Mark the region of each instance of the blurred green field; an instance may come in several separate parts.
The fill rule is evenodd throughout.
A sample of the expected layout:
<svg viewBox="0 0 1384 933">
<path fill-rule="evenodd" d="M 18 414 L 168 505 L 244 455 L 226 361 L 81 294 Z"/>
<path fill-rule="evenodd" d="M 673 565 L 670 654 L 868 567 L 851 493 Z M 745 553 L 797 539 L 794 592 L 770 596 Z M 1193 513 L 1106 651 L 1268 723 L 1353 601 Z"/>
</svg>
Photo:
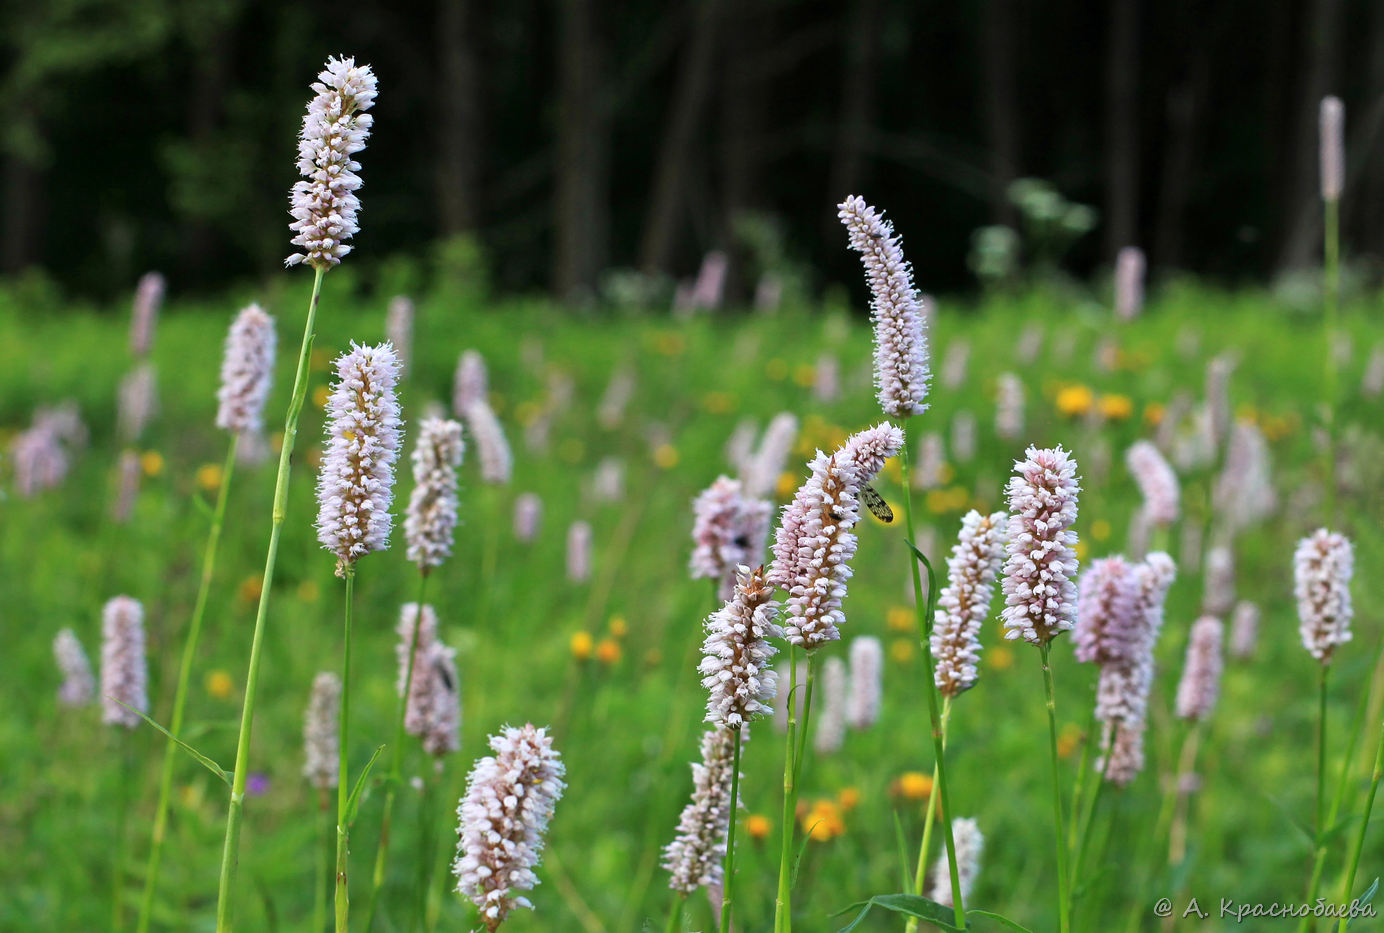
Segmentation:
<svg viewBox="0 0 1384 933">
<path fill-rule="evenodd" d="M 489 364 L 492 399 L 517 455 L 512 485 L 483 486 L 468 451 L 455 556 L 433 576 L 429 593 L 462 672 L 463 748 L 440 779 L 447 801 L 428 819 L 441 844 L 436 879 L 446 884 L 457 794 L 486 737 L 504 723 L 552 724 L 569 771 L 530 911 L 513 915 L 508 932 L 662 930 L 671 896 L 658 861 L 688 795 L 705 697 L 693 668 L 711 587 L 687 579 L 691 499 L 728 467 L 723 448 L 736 423 L 792 410 L 803 422 L 788 495 L 812 449 L 881 419 L 869 383 L 869 326 L 845 308 L 792 309 L 773 315 L 564 314 L 542 301 L 490 305 L 440 296 L 419 299 L 413 364 L 401 397 L 410 426 L 428 401 L 447 402 L 457 353 L 476 347 Z M 1293 543 L 1322 520 L 1295 491 L 1323 480 L 1314 429 L 1323 381 L 1320 318 L 1287 312 L 1265 293 L 1170 286 L 1133 325 L 1116 329 L 1108 309 L 1046 290 L 939 308 L 932 337 L 935 373 L 959 340 L 971 348 L 961 384 L 934 383 L 931 409 L 911 426 L 914 439 L 969 411 L 979 425 L 974 459 L 956 462 L 941 494 L 917 493 L 922 525 L 936 535 L 938 567 L 966 508 L 1002 508 L 1001 487 L 1025 444 L 1067 445 L 1081 465 L 1083 559 L 1121 551 L 1138 498 L 1122 454 L 1179 389 L 1200 397 L 1207 360 L 1226 349 L 1238 354 L 1231 399 L 1269 433 L 1280 512 L 1236 541 L 1237 594 L 1262 606 L 1261 648 L 1251 663 L 1232 663 L 1198 763 L 1204 786 L 1192 800 L 1189 864 L 1182 878 L 1159 873 L 1141 888 L 1141 865 L 1161 863 L 1148 834 L 1175 751 L 1170 702 L 1201 595 L 1201 568 L 1183 566 L 1169 598 L 1145 773 L 1129 791 L 1105 794 L 1096 830 L 1100 869 L 1078 907 L 1078 929 L 1121 930 L 1134 904 L 1142 929 L 1157 929 L 1152 902 L 1181 888 L 1207 903 L 1301 900 L 1311 848 L 1293 822 L 1310 826 L 1314 783 L 1316 665 L 1301 647 L 1291 592 Z M 98 708 L 59 709 L 51 638 L 70 625 L 96 660 L 103 601 L 124 592 L 147 605 L 153 717 L 165 722 L 206 531 L 207 470 L 223 461 L 226 438 L 212 426 L 222 337 L 240 303 L 259 297 L 279 320 L 279 367 L 265 422 L 281 422 L 311 275 L 284 275 L 277 294 L 171 305 L 161 317 L 154 352 L 161 408 L 143 441 L 145 475 L 132 522 L 107 519 L 115 482 L 115 390 L 128 365 L 125 309 L 55 309 L 14 290 L 0 294 L 0 442 L 27 426 L 35 406 L 75 398 L 92 439 L 60 489 L 0 501 L 5 714 L 0 721 L 0 931 L 110 928 L 112 875 L 123 829 L 130 856 L 126 920 L 137 903 L 164 740 L 148 727 L 129 734 L 100 726 Z M 327 360 L 354 340 L 383 340 L 386 302 L 353 297 L 353 281 L 328 275 L 270 616 L 251 760 L 268 788 L 248 801 L 237 905 L 240 930 L 301 930 L 308 926 L 318 801 L 302 777 L 301 714 L 316 670 L 339 669 L 343 589 L 314 537 L 312 492 Z M 888 652 L 882 720 L 830 757 L 809 755 L 802 784 L 805 802 L 859 792 L 840 836 L 806 846 L 794 908 L 802 931 L 838 929 L 830 914 L 870 895 L 901 890 L 896 816 L 915 854 L 924 806 L 890 792 L 901 774 L 932 771 L 924 672 L 913 634 L 890 624 L 911 601 L 902 529 L 863 522 L 843 636 L 879 635 Z M 988 843 L 973 902 L 1042 932 L 1056 927 L 1048 761 L 1037 650 L 1004 643 L 989 623 L 980 684 L 955 704 L 947 759 L 956 815 L 976 816 Z M 1383 336 L 1378 296 L 1346 308 L 1342 328 L 1353 337 L 1336 415 L 1353 474 L 1343 493 L 1344 531 L 1356 540 L 1355 639 L 1338 657 L 1331 690 L 1332 760 L 1338 763 L 1351 719 L 1372 678 L 1384 597 L 1379 401 L 1357 391 L 1370 349 Z M 230 767 L 275 473 L 273 463 L 238 471 L 189 706 L 189 741 Z M 352 773 L 393 732 L 396 620 L 416 580 L 396 526 L 396 547 L 360 563 L 353 677 Z M 156 928 L 212 930 L 227 795 L 211 774 L 180 758 Z M 736 906 L 741 930 L 767 930 L 773 913 L 783 741 L 768 723 L 754 727 L 741 788 L 745 809 L 774 825 L 767 840 L 741 836 Z M 409 930 L 421 826 L 417 792 L 401 793 L 381 930 Z M 1074 661 L 1068 637 L 1054 651 L 1067 780 L 1074 777 L 1097 671 Z M 1028 388 L 1026 440 L 1002 442 L 993 430 L 996 376 L 1016 371 Z M 351 847 L 357 903 L 363 903 L 383 794 L 364 802 Z M 566 527 L 580 517 L 596 531 L 592 581 L 573 585 L 564 574 Z M 619 368 L 633 371 L 638 389 L 617 428 L 600 427 L 595 406 Z M 549 386 L 565 377 L 574 387 L 570 404 L 553 411 L 548 451 L 526 448 L 524 425 L 554 404 Z M 543 534 L 529 546 L 513 537 L 513 500 L 526 490 L 543 497 Z M 1077 384 L 1116 415 L 1100 424 L 1058 412 L 1058 392 Z M 625 462 L 623 501 L 599 502 L 588 491 L 593 470 L 607 456 Z M 839 359 L 843 394 L 830 404 L 813 399 L 812 370 L 824 353 Z M 1183 475 L 1184 522 L 1207 522 L 1210 474 Z M 438 930 L 470 930 L 472 906 L 446 890 Z M 1374 830 L 1356 889 L 1384 871 L 1384 832 Z M 1042 327 L 1043 350 L 1032 364 L 1016 361 L 1015 345 L 1027 325 Z M 570 646 L 580 632 L 619 648 L 580 662 Z M 1365 722 L 1354 787 L 1362 785 L 1378 727 Z M 1119 366 L 1103 372 L 1093 358 L 1105 335 L 1119 341 Z M 714 929 L 706 900 L 694 897 L 686 929 Z M 1328 861 L 1326 892 L 1336 893 L 1343 842 Z M 898 929 L 901 921 L 880 912 L 859 929 Z M 410 739 L 408 775 L 432 769 Z M 879 491 L 898 503 L 897 472 L 885 471 Z M 413 484 L 401 463 L 398 508 Z"/>
</svg>

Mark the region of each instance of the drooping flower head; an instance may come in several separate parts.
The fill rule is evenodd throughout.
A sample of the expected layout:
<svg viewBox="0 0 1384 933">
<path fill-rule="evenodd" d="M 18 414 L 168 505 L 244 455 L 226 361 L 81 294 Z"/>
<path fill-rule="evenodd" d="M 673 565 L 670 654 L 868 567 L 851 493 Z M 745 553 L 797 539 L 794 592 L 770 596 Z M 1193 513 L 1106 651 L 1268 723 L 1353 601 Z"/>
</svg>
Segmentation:
<svg viewBox="0 0 1384 933">
<path fill-rule="evenodd" d="M 851 689 L 847 709 L 847 720 L 852 729 L 867 730 L 878 721 L 883 695 L 882 685 L 884 653 L 880 640 L 872 636 L 860 636 L 853 639 L 849 648 Z"/>
<path fill-rule="evenodd" d="M 1143 251 L 1137 247 L 1123 247 L 1117 255 L 1115 274 L 1115 304 L 1117 316 L 1122 320 L 1129 321 L 1138 316 L 1142 309 L 1144 301 L 1144 293 L 1145 259 Z"/>
<path fill-rule="evenodd" d="M 53 648 L 56 663 L 63 680 L 58 691 L 58 700 L 61 705 L 72 707 L 84 706 L 92 702 L 95 697 L 96 685 L 91 666 L 83 646 L 71 628 L 62 628 L 54 639 Z"/>
<path fill-rule="evenodd" d="M 1008 640 L 1021 637 L 1035 645 L 1046 645 L 1057 635 L 1072 628 L 1076 613 L 1077 594 L 1073 579 L 1079 567 L 1075 551 L 1077 536 L 1071 528 L 1077 517 L 1079 486 L 1076 463 L 1061 446 L 1049 449 L 1027 448 L 1026 460 L 1016 463 L 1016 474 L 1007 486 L 1010 507 L 1008 551 L 1002 588 L 1006 604 L 1002 614 Z"/>
<path fill-rule="evenodd" d="M 412 357 L 415 308 L 412 300 L 406 296 L 399 295 L 391 299 L 388 306 L 386 325 L 387 338 L 394 347 L 400 362 L 401 373 L 408 370 Z"/>
<path fill-rule="evenodd" d="M 1322 99 L 1319 112 L 1321 194 L 1324 201 L 1338 201 L 1343 191 L 1345 176 L 1344 125 L 1344 105 L 1338 97 L 1328 96 Z"/>
<path fill-rule="evenodd" d="M 861 254 L 872 296 L 871 309 L 874 326 L 875 374 L 878 401 L 887 416 L 905 418 L 925 411 L 930 376 L 924 314 L 918 292 L 914 286 L 911 267 L 903 257 L 900 238 L 895 234 L 891 223 L 858 196 L 849 196 L 838 207 L 838 215 L 848 230 L 850 248 Z"/>
<path fill-rule="evenodd" d="M 303 733 L 305 757 L 303 775 L 315 787 L 324 791 L 337 786 L 339 778 L 339 719 L 341 684 L 339 677 L 333 672 L 319 672 L 314 679 L 308 705 L 305 711 Z"/>
<path fill-rule="evenodd" d="M 852 530 L 859 519 L 858 489 L 877 474 L 887 459 L 898 453 L 904 440 L 902 431 L 886 421 L 848 438 L 844 445 L 829 457 L 820 451 L 809 465 L 813 472 L 790 503 L 784 507 L 776 537 L 770 582 L 788 591 L 788 616 L 784 631 L 789 641 L 810 650 L 840 638 L 838 626 L 846 620 L 841 606 L 852 571 L 849 565 L 858 543 Z"/>
<path fill-rule="evenodd" d="M 1322 665 L 1330 664 L 1336 647 L 1350 641 L 1353 609 L 1350 587 L 1354 567 L 1353 548 L 1348 538 L 1323 528 L 1299 541 L 1294 556 L 1295 594 L 1300 622 L 1300 633 L 1305 647 Z"/>
<path fill-rule="evenodd" d="M 347 243 L 359 229 L 357 218 L 360 205 L 356 192 L 361 187 L 360 166 L 352 157 L 364 149 L 374 117 L 366 113 L 376 100 L 376 79 L 369 65 L 356 66 L 354 59 L 330 57 L 312 88 L 316 96 L 309 102 L 300 133 L 297 166 L 304 180 L 296 182 L 291 193 L 292 243 L 304 250 L 287 258 L 289 267 L 303 262 L 321 271 L 338 264 L 353 248 Z"/>
<path fill-rule="evenodd" d="M 468 778 L 466 791 L 457 810 L 459 820 L 457 855 L 452 867 L 459 892 L 472 899 L 488 932 L 496 930 L 512 910 L 534 906 L 522 893 L 533 889 L 539 882 L 534 872 L 544 846 L 544 834 L 565 786 L 562 779 L 566 770 L 547 730 L 527 724 L 521 728 L 506 727 L 488 740 L 494 755 L 477 760 Z"/>
<path fill-rule="evenodd" d="M 233 321 L 226 340 L 221 370 L 221 384 L 218 394 L 217 427 L 234 433 L 257 434 L 262 430 L 262 413 L 272 382 L 276 340 L 274 321 L 258 304 L 251 304 L 242 310 Z"/>
<path fill-rule="evenodd" d="M 147 356 L 151 348 L 159 311 L 163 300 L 166 286 L 164 277 L 159 272 L 149 272 L 140 278 L 133 301 L 130 334 L 130 348 L 133 355 L 137 357 Z"/>
<path fill-rule="evenodd" d="M 482 480 L 491 484 L 506 484 L 511 480 L 513 469 L 513 455 L 500 423 L 489 403 L 483 400 L 471 403 L 464 411 L 464 418 L 475 442 Z"/>
<path fill-rule="evenodd" d="M 986 516 L 972 509 L 963 517 L 960 534 L 948 560 L 948 584 L 940 592 L 930 642 L 935 665 L 934 677 L 936 685 L 944 696 L 954 698 L 972 686 L 977 681 L 981 630 L 988 614 L 995 583 L 1003 558 L 1009 517 L 1001 511 Z"/>
<path fill-rule="evenodd" d="M 712 579 L 718 581 L 718 599 L 729 599 L 735 587 L 736 569 L 742 565 L 755 566 L 760 562 L 771 520 L 772 505 L 768 500 L 746 497 L 739 482 L 722 475 L 694 500 L 693 549 L 688 567 L 693 579 Z"/>
<path fill-rule="evenodd" d="M 391 345 L 363 346 L 353 343 L 351 351 L 336 360 L 337 378 L 328 401 L 327 446 L 318 478 L 318 537 L 323 547 L 337 555 L 339 576 L 345 574 L 361 556 L 388 547 L 392 519 L 390 512 L 395 463 L 400 445 L 401 425 L 395 391 L 399 366 Z"/>
<path fill-rule="evenodd" d="M 777 652 L 767 639 L 783 636 L 775 621 L 778 605 L 773 599 L 773 588 L 767 583 L 763 565 L 754 570 L 741 566 L 738 570 L 733 594 L 723 607 L 707 617 L 703 656 L 698 670 L 709 693 L 705 721 L 736 730 L 760 715 L 773 714 L 767 704 L 776 694 L 776 676 L 767 664 Z"/>
<path fill-rule="evenodd" d="M 850 698 L 851 677 L 846 662 L 839 657 L 831 656 L 825 662 L 822 668 L 820 694 L 820 711 L 812 725 L 814 750 L 819 754 L 828 755 L 835 753 L 841 748 L 845 736 Z"/>
<path fill-rule="evenodd" d="M 141 723 L 140 713 L 148 714 L 149 705 L 147 691 L 147 663 L 145 653 L 144 611 L 141 602 L 124 595 L 110 599 L 103 608 L 103 634 L 100 676 L 104 723 L 133 729 Z"/>
<path fill-rule="evenodd" d="M 701 741 L 701 761 L 692 765 L 694 787 L 691 799 L 680 815 L 675 839 L 664 849 L 663 867 L 670 872 L 669 888 L 687 896 L 702 887 L 711 888 L 721 886 L 729 823 L 734 807 L 731 800 L 734 742 L 747 740 L 749 731 L 717 728 L 703 733 Z"/>
<path fill-rule="evenodd" d="M 1205 720 L 1214 708 L 1219 692 L 1219 685 L 1223 664 L 1222 653 L 1223 625 L 1220 619 L 1212 616 L 1203 616 L 1194 624 L 1189 641 L 1183 673 L 1177 690 L 1176 705 L 1177 716 L 1185 720 Z"/>
<path fill-rule="evenodd" d="M 457 470 L 465 453 L 460 422 L 437 418 L 427 418 L 419 424 L 418 438 L 412 456 L 412 467 L 415 486 L 410 496 L 404 523 L 408 559 L 417 564 L 423 574 L 440 565 L 451 553 L 454 531 L 458 518 Z"/>
<path fill-rule="evenodd" d="M 1126 463 L 1143 497 L 1143 510 L 1147 519 L 1155 525 L 1166 526 L 1176 521 L 1180 511 L 1180 488 L 1177 475 L 1154 443 L 1147 440 L 1139 440 L 1126 451 Z"/>
<path fill-rule="evenodd" d="M 971 896 L 980 868 L 980 861 L 984 847 L 984 838 L 973 818 L 957 818 L 952 821 L 952 829 L 960 892 L 964 906 Z M 953 893 L 950 877 L 950 868 L 944 851 L 932 868 L 932 884 L 929 894 L 930 899 L 949 907 L 953 905 Z"/>
</svg>

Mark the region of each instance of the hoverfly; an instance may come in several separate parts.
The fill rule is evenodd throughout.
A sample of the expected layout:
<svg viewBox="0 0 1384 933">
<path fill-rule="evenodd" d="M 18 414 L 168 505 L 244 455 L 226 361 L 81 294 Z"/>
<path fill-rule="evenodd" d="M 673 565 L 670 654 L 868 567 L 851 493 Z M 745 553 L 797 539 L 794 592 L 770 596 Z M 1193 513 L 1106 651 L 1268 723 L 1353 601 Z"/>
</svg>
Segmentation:
<svg viewBox="0 0 1384 933">
<path fill-rule="evenodd" d="M 894 522 L 894 513 L 889 505 L 869 483 L 860 486 L 861 498 L 872 514 L 882 522 L 887 524 Z"/>
</svg>

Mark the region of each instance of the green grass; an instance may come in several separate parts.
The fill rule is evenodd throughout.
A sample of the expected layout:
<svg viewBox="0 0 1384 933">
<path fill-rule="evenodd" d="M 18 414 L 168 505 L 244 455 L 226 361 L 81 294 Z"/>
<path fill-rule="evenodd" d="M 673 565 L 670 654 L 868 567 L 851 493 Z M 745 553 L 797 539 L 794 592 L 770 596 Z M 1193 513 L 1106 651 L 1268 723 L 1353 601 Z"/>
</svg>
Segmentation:
<svg viewBox="0 0 1384 933">
<path fill-rule="evenodd" d="M 869 384 L 869 328 L 839 309 L 696 318 L 562 315 L 540 301 L 484 305 L 420 300 L 413 366 L 402 397 L 409 423 L 429 400 L 447 401 L 456 354 L 474 346 L 488 359 L 493 400 L 518 454 L 512 486 L 483 487 L 468 453 L 455 557 L 434 574 L 428 590 L 462 671 L 463 751 L 448 762 L 434 833 L 450 852 L 456 796 L 487 735 L 505 723 L 553 724 L 569 772 L 531 912 L 514 915 L 507 931 L 661 929 L 670 897 L 658 860 L 688 794 L 704 698 L 693 667 L 711 587 L 687 580 L 691 498 L 726 469 L 723 444 L 738 420 L 796 411 L 808 443 L 826 445 L 880 418 Z M 0 501 L 0 590 L 4 595 L 4 717 L 0 719 L 0 929 L 73 930 L 107 926 L 120 799 L 129 794 L 127 918 L 137 904 L 163 739 L 147 727 L 118 735 L 100 725 L 97 709 L 57 709 L 51 638 L 70 624 L 96 661 L 101 603 L 123 592 L 147 605 L 153 717 L 166 721 L 208 521 L 196 471 L 221 460 L 225 439 L 212 426 L 222 338 L 242 296 L 167 309 L 155 340 L 161 409 L 141 448 L 161 458 L 161 472 L 146 478 L 130 524 L 107 520 L 116 456 L 114 389 L 128 366 L 124 314 L 53 309 L 13 291 L 0 294 L 0 440 L 25 427 L 36 405 L 75 397 L 93 434 L 64 486 L 34 498 Z M 1292 543 L 1321 522 L 1320 509 L 1295 509 L 1295 491 L 1322 478 L 1313 430 L 1322 383 L 1320 319 L 1284 313 L 1265 294 L 1171 288 L 1139 321 L 1117 333 L 1109 312 L 1037 291 L 971 308 L 942 302 L 933 338 L 937 366 L 957 339 L 972 346 L 967 379 L 956 389 L 937 384 L 917 431 L 946 430 L 956 412 L 971 411 L 980 426 L 976 458 L 953 465 L 970 507 L 1001 508 L 1001 486 L 1025 443 L 1000 441 L 992 430 L 996 375 L 1010 368 L 1028 385 L 1026 443 L 1067 445 L 1083 467 L 1080 532 L 1089 558 L 1121 550 L 1138 495 L 1121 461 L 1127 444 L 1150 433 L 1143 411 L 1183 390 L 1200 395 L 1206 360 L 1226 348 L 1239 354 L 1232 399 L 1284 429 L 1271 443 L 1281 512 L 1236 542 L 1238 593 L 1263 607 L 1261 650 L 1251 664 L 1231 664 L 1199 758 L 1205 788 L 1192 800 L 1187 890 L 1208 901 L 1293 901 L 1305 891 L 1310 848 L 1289 818 L 1309 825 L 1314 790 L 1315 666 L 1300 644 L 1291 592 Z M 248 799 L 238 886 L 239 929 L 303 930 L 311 913 L 317 798 L 301 777 L 301 717 L 315 671 L 340 668 L 341 587 L 314 537 L 312 492 L 326 360 L 355 340 L 383 339 L 385 304 L 354 299 L 328 275 L 268 629 L 250 767 L 269 778 L 268 793 Z M 901 530 L 865 522 L 844 635 L 878 634 L 889 652 L 882 721 L 831 757 L 808 756 L 801 799 L 860 791 L 842 837 L 808 845 L 793 903 L 801 930 L 835 930 L 830 912 L 901 885 L 894 825 L 896 811 L 916 852 L 923 808 L 891 799 L 890 783 L 903 772 L 933 769 L 920 651 L 886 620 L 910 598 Z M 954 814 L 978 817 L 988 845 L 973 903 L 1041 931 L 1055 928 L 1045 712 L 1036 648 L 1001 643 L 991 622 L 979 685 L 954 704 L 947 751 Z M 188 710 L 188 741 L 230 768 L 274 477 L 273 462 L 238 470 Z M 1125 793 L 1106 792 L 1094 834 L 1093 891 L 1076 903 L 1076 929 L 1115 929 L 1129 908 L 1174 891 L 1163 871 L 1138 890 L 1137 861 L 1153 854 L 1141 837 L 1160 801 L 1155 774 L 1172 768 L 1171 698 L 1200 596 L 1200 569 L 1184 568 L 1169 597 L 1145 774 Z M 393 734 L 396 616 L 415 584 L 397 528 L 393 550 L 363 559 L 357 580 L 351 771 Z M 155 928 L 211 929 L 226 803 L 224 785 L 187 758 L 180 760 Z M 1379 638 L 1384 507 L 1375 467 L 1361 487 L 1343 491 L 1344 529 L 1357 540 L 1356 640 L 1339 654 L 1331 699 L 1333 769 Z M 778 826 L 765 841 L 740 832 L 736 913 L 742 930 L 765 930 L 773 914 Z M 379 930 L 407 930 L 419 833 L 417 793 L 401 791 Z M 1344 309 L 1343 328 L 1355 337 L 1354 359 L 1341 371 L 1337 426 L 1377 433 L 1378 401 L 1357 397 L 1360 370 L 1378 332 L 1378 301 Z M 783 743 L 765 723 L 745 748 L 744 811 L 778 820 Z M 279 371 L 265 421 L 282 418 L 310 276 L 285 276 L 266 303 L 280 321 Z M 1071 736 L 1086 724 L 1095 677 L 1061 638 L 1054 647 L 1059 734 Z M 1058 415 L 1053 397 L 1068 382 L 1131 398 L 1134 416 L 1095 427 Z M 545 402 L 547 379 L 560 373 L 575 383 L 572 405 L 554 416 L 548 453 L 526 451 L 520 422 Z M 383 795 L 368 798 L 351 838 L 355 901 L 364 905 Z M 626 364 L 637 373 L 638 392 L 619 428 L 601 429 L 594 409 L 613 371 Z M 594 576 L 588 585 L 564 579 L 565 528 L 579 517 L 595 526 Z M 603 639 L 614 616 L 628 621 L 618 663 L 574 662 L 568 641 L 579 630 Z M 618 505 L 590 502 L 584 483 L 603 456 L 625 459 L 627 497 Z M 799 382 L 824 351 L 840 358 L 844 394 L 823 406 Z M 525 490 L 544 498 L 543 534 L 530 546 L 513 539 L 512 501 Z M 918 496 L 919 520 L 949 549 L 962 512 Z M 1044 354 L 1027 367 L 1013 359 L 1018 333 L 1031 321 L 1046 330 Z M 474 911 L 449 889 L 442 897 L 439 930 L 470 930 Z M 1092 351 L 1105 333 L 1115 334 L 1130 365 L 1100 373 Z M 1184 476 L 1184 512 L 1202 520 L 1210 477 Z M 689 900 L 689 930 L 715 928 L 705 897 Z M 1378 875 L 1378 834 L 1367 842 L 1357 888 Z M 1328 861 L 1324 891 L 1338 890 L 1344 840 Z M 136 751 L 136 781 L 121 785 L 123 745 Z M 1373 759 L 1375 725 L 1367 723 L 1356 766 Z M 860 929 L 897 929 L 903 922 L 878 911 Z M 1074 340 L 1070 360 L 1052 359 L 1056 334 Z M 230 696 L 208 689 L 214 671 L 230 675 Z M 430 767 L 410 743 L 405 774 Z M 1068 794 L 1080 752 L 1062 761 Z M 879 489 L 897 503 L 900 490 L 888 475 Z M 809 450 L 796 451 L 789 468 L 800 475 Z M 494 548 L 493 574 L 480 573 L 487 548 Z M 664 433 L 676 457 L 651 449 Z M 413 484 L 402 468 L 398 502 Z"/>
</svg>

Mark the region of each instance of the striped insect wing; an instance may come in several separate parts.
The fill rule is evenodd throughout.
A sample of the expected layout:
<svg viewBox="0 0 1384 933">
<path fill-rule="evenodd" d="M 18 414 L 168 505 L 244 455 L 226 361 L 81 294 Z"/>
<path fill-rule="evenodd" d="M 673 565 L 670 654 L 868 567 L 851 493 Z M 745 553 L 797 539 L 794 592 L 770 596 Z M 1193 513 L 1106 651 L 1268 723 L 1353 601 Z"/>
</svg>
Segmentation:
<svg viewBox="0 0 1384 933">
<path fill-rule="evenodd" d="M 456 693 L 456 687 L 451 674 L 446 664 L 439 660 L 434 662 L 434 669 L 437 676 L 441 679 L 449 693 Z"/>
<path fill-rule="evenodd" d="M 894 519 L 894 514 L 892 509 L 879 493 L 869 484 L 863 484 L 861 488 L 861 499 L 873 515 L 883 523 L 892 523 Z"/>
</svg>

